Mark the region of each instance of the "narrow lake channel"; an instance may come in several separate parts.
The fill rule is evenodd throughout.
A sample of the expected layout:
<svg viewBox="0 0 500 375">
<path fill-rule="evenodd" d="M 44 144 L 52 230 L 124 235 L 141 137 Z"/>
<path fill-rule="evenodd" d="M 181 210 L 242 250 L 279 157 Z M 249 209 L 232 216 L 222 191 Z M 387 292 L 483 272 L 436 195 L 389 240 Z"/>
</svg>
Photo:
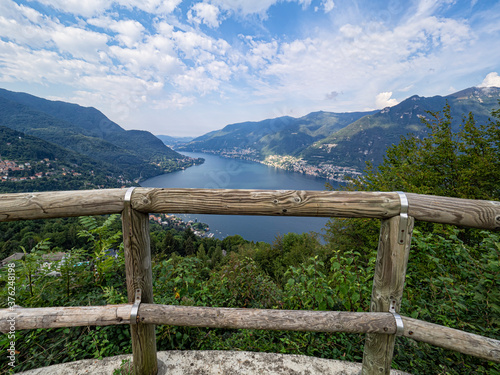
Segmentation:
<svg viewBox="0 0 500 375">
<path fill-rule="evenodd" d="M 142 182 L 142 187 L 176 188 L 246 189 L 299 190 L 324 190 L 327 180 L 297 173 L 282 170 L 270 167 L 257 163 L 236 159 L 223 158 L 212 154 L 182 152 L 187 156 L 205 158 L 205 164 L 188 168 L 188 169 L 155 177 Z M 301 233 L 313 231 L 321 232 L 329 218 L 293 217 L 243 216 L 221 215 L 178 215 L 185 220 L 197 220 L 208 224 L 214 236 L 221 239 L 227 236 L 238 234 L 247 240 L 272 242 L 277 235 L 283 235 L 290 232 Z M 335 186 L 336 182 L 330 182 Z"/>
</svg>

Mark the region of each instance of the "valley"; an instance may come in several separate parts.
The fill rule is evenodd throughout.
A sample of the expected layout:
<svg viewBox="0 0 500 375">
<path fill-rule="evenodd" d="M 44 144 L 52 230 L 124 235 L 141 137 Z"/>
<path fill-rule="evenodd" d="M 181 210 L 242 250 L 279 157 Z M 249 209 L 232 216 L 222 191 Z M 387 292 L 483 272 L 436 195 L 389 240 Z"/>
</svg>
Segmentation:
<svg viewBox="0 0 500 375">
<path fill-rule="evenodd" d="M 211 153 L 227 157 L 254 161 L 278 168 L 325 178 L 331 180 L 342 181 L 346 175 L 353 177 L 360 175 L 368 162 L 376 166 L 382 162 L 387 148 L 399 142 L 400 138 L 410 133 L 420 136 L 425 135 L 428 130 L 424 122 L 429 116 L 428 112 L 440 112 L 447 103 L 451 108 L 452 128 L 457 131 L 461 126 L 463 117 L 469 112 L 473 114 L 477 121 L 486 121 L 500 99 L 500 88 L 490 87 L 488 88 L 470 88 L 445 96 L 424 97 L 412 96 L 398 104 L 378 111 L 346 113 L 314 112 L 299 118 L 284 117 L 256 122 L 249 122 L 227 125 L 223 129 L 205 134 L 177 147 L 179 151 L 186 151 Z"/>
</svg>

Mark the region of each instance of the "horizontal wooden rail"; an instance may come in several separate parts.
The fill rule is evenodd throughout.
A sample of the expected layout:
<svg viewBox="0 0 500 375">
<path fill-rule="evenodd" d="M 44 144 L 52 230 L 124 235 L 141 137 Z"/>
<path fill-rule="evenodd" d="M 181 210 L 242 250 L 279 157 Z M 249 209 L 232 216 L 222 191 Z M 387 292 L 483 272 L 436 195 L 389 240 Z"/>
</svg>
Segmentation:
<svg viewBox="0 0 500 375">
<path fill-rule="evenodd" d="M 389 313 L 347 312 L 323 311 L 283 310 L 231 308 L 179 306 L 148 304 L 141 304 L 139 313 L 140 319 L 144 323 L 199 327 L 245 329 L 284 330 L 320 332 L 333 332 L 362 333 L 373 332 L 391 334 L 396 333 L 396 324 L 393 316 Z"/>
<path fill-rule="evenodd" d="M 396 326 L 393 315 L 389 313 L 346 312 L 316 311 L 251 309 L 204 307 L 176 306 L 140 303 L 138 320 L 144 324 L 155 324 L 200 327 L 219 328 L 285 330 L 323 332 L 335 332 L 364 333 L 368 332 L 392 334 L 396 333 Z M 0 332 L 6 332 L 10 330 L 11 322 L 15 322 L 15 330 L 43 328 L 53 328 L 83 326 L 100 326 L 120 324 L 130 324 L 131 304 L 118 305 L 71 307 L 24 308 L 19 307 L 12 309 L 0 309 Z"/>
<path fill-rule="evenodd" d="M 298 216 L 387 218 L 398 215 L 400 211 L 400 201 L 397 193 L 368 192 L 320 191 L 274 190 L 240 190 L 218 189 L 155 189 L 139 188 L 134 190 L 132 198 L 132 205 L 135 210 L 152 213 L 185 213 L 239 215 Z"/>
<path fill-rule="evenodd" d="M 500 230 L 500 201 L 494 201 L 463 199 L 408 193 L 406 193 L 409 204 L 408 214 L 417 220 L 438 223 L 494 230 Z"/>
<path fill-rule="evenodd" d="M 418 341 L 427 343 L 436 346 L 481 358 L 483 359 L 500 363 L 500 341 L 455 329 L 403 316 L 404 328 L 404 336 Z"/>
<path fill-rule="evenodd" d="M 7 194 L 0 194 L 0 222 L 69 217 L 99 215 L 119 213 L 123 210 L 124 206 L 123 200 L 127 189 L 107 189 L 101 190 L 62 191 L 50 192 L 25 193 Z"/>
<path fill-rule="evenodd" d="M 119 305 L 93 306 L 69 307 L 60 307 L 28 308 L 16 307 L 12 309 L 0 309 L 0 332 L 6 333 L 13 328 L 19 330 L 45 328 L 55 328 L 85 326 L 102 326 L 126 324 L 130 324 L 130 317 L 132 304 L 123 304 Z"/>
<path fill-rule="evenodd" d="M 205 307 L 177 306 L 149 304 L 140 304 L 138 318 L 145 324 L 186 326 L 193 327 L 304 331 L 321 332 L 374 333 L 396 334 L 396 325 L 394 316 L 390 313 L 345 312 L 323 311 L 277 310 Z M 118 305 L 71 307 L 30 308 L 0 309 L 0 332 L 9 332 L 13 321 L 16 330 L 44 328 L 54 328 L 84 326 L 98 326 L 130 324 L 131 304 Z M 500 362 L 500 341 L 450 328 L 402 316 L 404 324 L 404 336 L 419 341 L 496 362 Z"/>
<path fill-rule="evenodd" d="M 131 208 L 144 213 L 187 213 L 233 215 L 304 216 L 358 218 L 360 217 L 385 219 L 399 215 L 400 211 L 399 194 L 392 192 L 301 191 L 291 190 L 241 190 L 219 189 L 178 189 L 136 188 L 132 195 Z M 6 194 L 0 194 L 0 222 L 121 213 L 124 208 L 124 197 L 127 189 L 93 190 Z M 409 203 L 408 214 L 417 220 L 495 230 L 500 230 L 500 202 L 462 199 L 408 193 L 407 197 Z"/>
</svg>

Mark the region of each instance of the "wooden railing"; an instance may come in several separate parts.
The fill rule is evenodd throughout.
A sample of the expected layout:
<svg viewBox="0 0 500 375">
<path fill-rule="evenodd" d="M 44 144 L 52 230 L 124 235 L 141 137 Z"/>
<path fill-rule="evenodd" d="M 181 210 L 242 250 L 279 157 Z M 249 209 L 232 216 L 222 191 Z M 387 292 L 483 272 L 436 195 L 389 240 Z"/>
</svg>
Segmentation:
<svg viewBox="0 0 500 375">
<path fill-rule="evenodd" d="M 98 325 L 130 324 L 133 353 L 133 363 L 136 374 L 152 375 L 157 373 L 155 326 L 161 324 L 201 327 L 366 333 L 362 374 L 388 374 L 391 367 L 395 338 L 398 335 L 500 363 L 500 341 L 399 315 L 414 220 L 419 220 L 494 230 L 500 229 L 500 202 L 461 199 L 394 192 L 271 191 L 257 190 L 167 189 L 133 188 L 120 189 L 12 194 L 0 195 L 0 221 L 11 221 L 121 213 L 125 254 L 126 278 L 129 304 L 119 305 L 76 307 L 24 308 L 0 309 L 0 330 L 4 332 L 10 329 L 8 319 L 14 317 L 16 330 L 27 329 Z M 153 303 L 153 294 L 148 213 L 187 213 L 241 215 L 308 216 L 354 218 L 377 218 L 382 220 L 379 245 L 374 277 L 370 312 L 297 311 L 283 310 L 240 309 L 158 305 Z"/>
</svg>

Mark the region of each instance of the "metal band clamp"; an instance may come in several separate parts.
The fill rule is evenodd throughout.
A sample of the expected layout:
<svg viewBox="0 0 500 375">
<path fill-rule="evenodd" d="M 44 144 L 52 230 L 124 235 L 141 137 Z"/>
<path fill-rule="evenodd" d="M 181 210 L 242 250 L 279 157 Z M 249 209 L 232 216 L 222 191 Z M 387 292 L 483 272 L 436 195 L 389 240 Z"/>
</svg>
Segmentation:
<svg viewBox="0 0 500 375">
<path fill-rule="evenodd" d="M 141 293 L 142 295 L 141 289 L 136 289 L 135 296 L 135 300 L 133 305 L 132 306 L 130 318 L 130 324 L 137 324 L 138 322 L 138 318 L 139 306 L 141 302 Z"/>
<path fill-rule="evenodd" d="M 406 235 L 406 229 L 408 222 L 408 200 L 404 192 L 397 191 L 396 193 L 399 195 L 400 200 L 401 204 L 400 213 L 400 221 L 399 226 L 398 243 L 401 245 L 405 245 Z"/>
<path fill-rule="evenodd" d="M 396 325 L 396 336 L 403 336 L 404 332 L 404 326 L 403 321 L 399 313 L 396 312 L 396 304 L 395 306 L 396 301 L 392 300 L 389 308 L 389 312 L 392 313 L 395 319 Z"/>
<path fill-rule="evenodd" d="M 131 200 L 132 194 L 135 188 L 136 187 L 130 187 L 126 192 L 124 198 L 124 202 L 130 202 Z"/>
</svg>

